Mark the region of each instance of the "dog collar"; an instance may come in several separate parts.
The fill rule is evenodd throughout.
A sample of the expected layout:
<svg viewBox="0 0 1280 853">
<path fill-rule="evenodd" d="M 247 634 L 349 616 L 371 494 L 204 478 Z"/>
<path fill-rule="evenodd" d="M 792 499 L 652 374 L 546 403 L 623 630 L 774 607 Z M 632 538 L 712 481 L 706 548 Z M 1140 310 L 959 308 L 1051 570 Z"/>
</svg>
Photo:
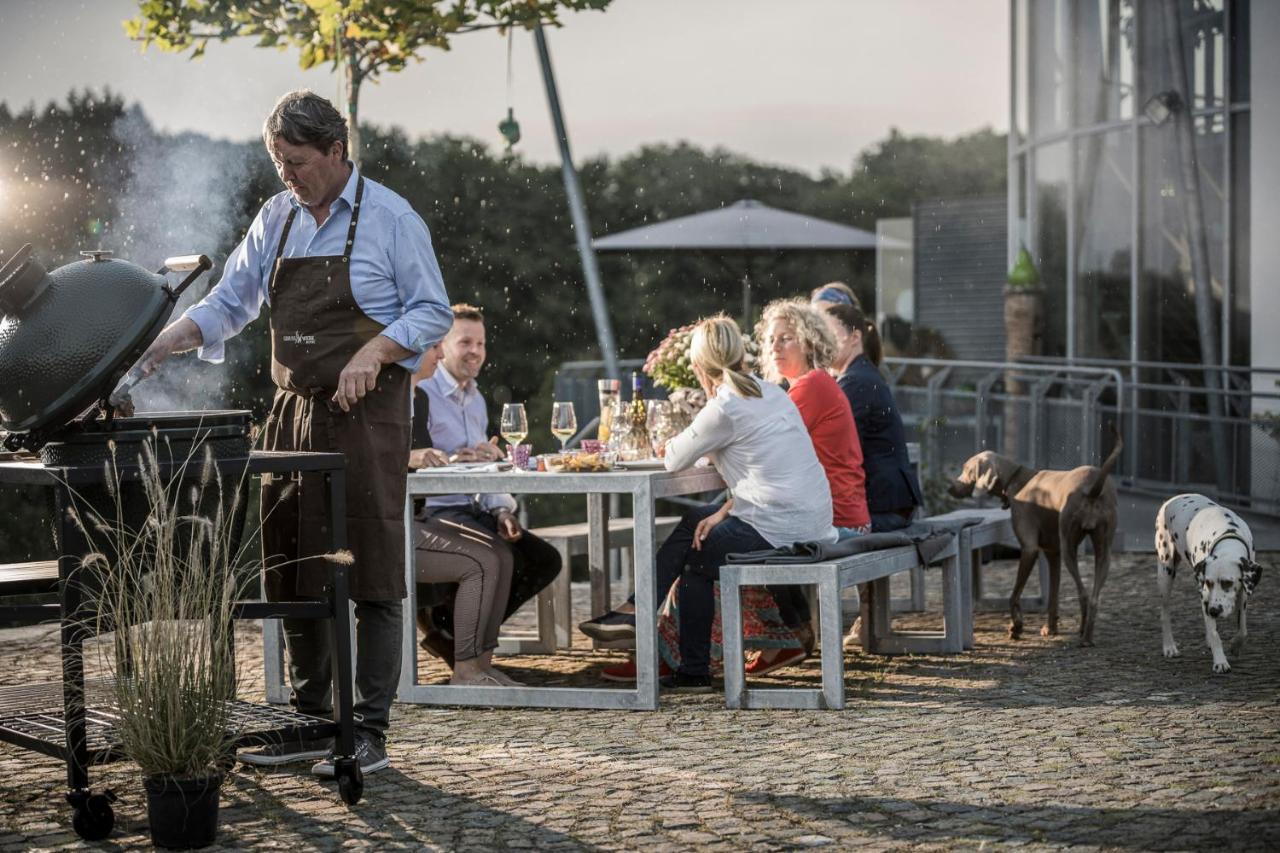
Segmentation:
<svg viewBox="0 0 1280 853">
<path fill-rule="evenodd" d="M 1205 554 L 1205 559 L 1212 556 L 1218 545 L 1227 540 L 1234 539 L 1242 543 L 1245 547 L 1249 559 L 1253 559 L 1254 554 L 1252 545 L 1235 531 L 1228 531 L 1220 536 L 1212 542 Z"/>
</svg>

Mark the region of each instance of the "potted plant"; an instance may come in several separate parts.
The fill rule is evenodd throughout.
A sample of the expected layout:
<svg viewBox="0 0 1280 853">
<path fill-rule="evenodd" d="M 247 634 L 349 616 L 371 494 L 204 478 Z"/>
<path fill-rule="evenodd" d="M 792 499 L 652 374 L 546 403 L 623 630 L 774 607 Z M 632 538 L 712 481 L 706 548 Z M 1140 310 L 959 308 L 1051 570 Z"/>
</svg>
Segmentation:
<svg viewBox="0 0 1280 853">
<path fill-rule="evenodd" d="M 122 474 L 111 460 L 115 513 L 77 503 L 76 520 L 93 547 L 81 566 L 81 581 L 94 605 L 94 633 L 112 635 L 99 645 L 105 668 L 112 677 L 116 733 L 124 753 L 138 764 L 144 779 L 153 844 L 161 847 L 188 849 L 209 845 L 215 839 L 222 772 L 237 734 L 231 712 L 237 686 L 233 642 L 234 607 L 247 582 L 256 576 L 240 563 L 238 519 L 243 489 L 227 490 L 208 450 L 202 466 L 189 458 L 169 477 L 158 462 L 153 442 L 146 443 L 140 456 L 139 478 L 145 497 L 145 518 L 139 522 L 128 517 L 121 500 Z"/>
<path fill-rule="evenodd" d="M 1041 354 L 1044 324 L 1044 292 L 1040 284 L 1040 277 L 1026 247 L 1020 249 L 1014 265 L 1008 274 L 1004 294 L 1004 322 L 1006 334 L 1006 361 L 1014 363 L 1027 356 Z M 1019 454 L 1019 435 L 1018 406 L 1005 405 L 1005 453 L 1016 458 Z M 1025 390 L 1023 381 L 1009 374 L 1005 382 L 1007 394 L 1014 397 L 1021 396 Z"/>
</svg>

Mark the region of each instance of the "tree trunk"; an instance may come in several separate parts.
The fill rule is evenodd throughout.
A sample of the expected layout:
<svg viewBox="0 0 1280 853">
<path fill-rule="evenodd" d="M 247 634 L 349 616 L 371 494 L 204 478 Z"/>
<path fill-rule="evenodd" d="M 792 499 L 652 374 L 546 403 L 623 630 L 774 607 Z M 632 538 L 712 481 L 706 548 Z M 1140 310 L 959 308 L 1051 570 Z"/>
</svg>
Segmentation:
<svg viewBox="0 0 1280 853">
<path fill-rule="evenodd" d="M 359 90 L 364 75 L 361 71 L 355 44 L 349 41 L 346 48 L 345 75 L 345 86 L 347 117 L 349 132 L 348 159 L 358 167 L 360 163 L 361 153 L 361 140 L 358 119 Z"/>
</svg>

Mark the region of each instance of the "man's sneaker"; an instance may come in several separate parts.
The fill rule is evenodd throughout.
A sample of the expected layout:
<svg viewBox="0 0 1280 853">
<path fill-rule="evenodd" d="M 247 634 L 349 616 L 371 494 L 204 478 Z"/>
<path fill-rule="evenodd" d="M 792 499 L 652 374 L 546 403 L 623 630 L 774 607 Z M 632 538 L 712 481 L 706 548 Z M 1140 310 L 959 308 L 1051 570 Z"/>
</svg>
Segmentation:
<svg viewBox="0 0 1280 853">
<path fill-rule="evenodd" d="M 386 754 L 385 745 L 381 737 L 358 729 L 355 733 L 355 757 L 364 775 L 368 775 L 389 766 L 389 759 Z M 318 777 L 328 779 L 334 778 L 335 747 L 331 748 L 323 759 L 312 766 L 311 773 Z"/>
<path fill-rule="evenodd" d="M 257 766 L 275 766 L 304 761 L 312 761 L 324 757 L 330 753 L 334 741 L 328 737 L 309 740 L 296 739 L 252 747 L 237 752 L 236 757 L 241 763 Z"/>
<path fill-rule="evenodd" d="M 710 676 L 687 675 L 678 671 L 670 675 L 664 677 L 659 680 L 660 687 L 664 690 L 677 693 L 712 693 L 712 681 Z"/>
<path fill-rule="evenodd" d="M 635 638 L 635 613 L 622 613 L 612 609 L 603 615 L 579 624 L 579 630 L 589 637 L 599 640 L 613 640 Z"/>
</svg>

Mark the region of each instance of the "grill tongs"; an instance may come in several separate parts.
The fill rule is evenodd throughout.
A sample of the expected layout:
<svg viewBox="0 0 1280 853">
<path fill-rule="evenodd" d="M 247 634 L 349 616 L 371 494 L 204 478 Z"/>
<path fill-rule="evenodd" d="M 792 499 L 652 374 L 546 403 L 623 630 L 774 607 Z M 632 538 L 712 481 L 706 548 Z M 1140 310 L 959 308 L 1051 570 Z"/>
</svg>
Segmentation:
<svg viewBox="0 0 1280 853">
<path fill-rule="evenodd" d="M 107 397 L 99 401 L 98 410 L 90 415 L 93 420 L 99 412 L 103 415 L 105 422 L 109 424 L 117 412 L 126 418 L 134 414 L 134 406 L 129 393 L 133 387 L 146 378 L 137 365 L 133 365 Z M 200 276 L 212 267 L 212 262 L 205 254 L 195 255 L 175 256 L 167 259 L 157 273 L 163 275 L 173 272 L 186 272 L 190 273 L 180 283 L 173 287 L 166 285 L 162 286 L 172 304 L 176 304 L 182 293 Z"/>
</svg>

